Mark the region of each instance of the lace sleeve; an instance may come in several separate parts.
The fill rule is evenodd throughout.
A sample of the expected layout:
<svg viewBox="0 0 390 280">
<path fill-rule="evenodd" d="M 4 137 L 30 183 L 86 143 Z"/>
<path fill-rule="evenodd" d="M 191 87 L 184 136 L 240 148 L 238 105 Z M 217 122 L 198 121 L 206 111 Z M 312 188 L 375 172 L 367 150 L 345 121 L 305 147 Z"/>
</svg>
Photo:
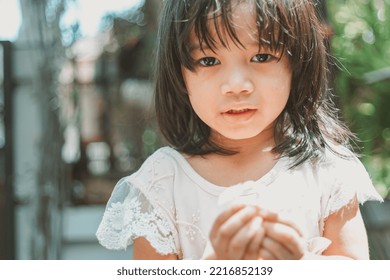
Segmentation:
<svg viewBox="0 0 390 280">
<path fill-rule="evenodd" d="M 368 173 L 362 163 L 356 158 L 348 160 L 344 159 L 338 159 L 335 164 L 331 165 L 326 174 L 330 188 L 328 193 L 324 210 L 323 217 L 326 217 L 333 213 L 338 211 L 356 197 L 359 203 L 362 204 L 366 201 L 370 200 L 383 201 L 382 197 L 378 193 L 374 187 Z"/>
<path fill-rule="evenodd" d="M 131 176 L 122 179 L 118 182 L 114 189 L 110 199 L 107 204 L 105 212 L 96 234 L 100 244 L 107 248 L 116 250 L 123 249 L 132 244 L 133 239 L 140 237 L 146 238 L 155 249 L 161 254 L 177 253 L 177 233 L 174 224 L 164 209 L 154 204 L 152 199 L 151 199 L 137 187 L 133 184 Z"/>
</svg>

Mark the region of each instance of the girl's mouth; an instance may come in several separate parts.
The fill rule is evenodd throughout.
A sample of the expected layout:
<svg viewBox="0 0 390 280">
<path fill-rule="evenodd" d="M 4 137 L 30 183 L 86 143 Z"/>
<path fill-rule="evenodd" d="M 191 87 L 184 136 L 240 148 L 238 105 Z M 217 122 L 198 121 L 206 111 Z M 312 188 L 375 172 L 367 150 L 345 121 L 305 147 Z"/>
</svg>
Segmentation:
<svg viewBox="0 0 390 280">
<path fill-rule="evenodd" d="M 245 108 L 243 109 L 231 109 L 227 111 L 224 113 L 222 114 L 230 121 L 237 122 L 241 122 L 246 121 L 252 118 L 252 117 L 256 112 L 258 110 L 254 109 Z"/>
<path fill-rule="evenodd" d="M 233 109 L 228 111 L 225 113 L 230 114 L 238 114 L 245 113 L 254 109 L 247 109 L 233 110 Z"/>
</svg>

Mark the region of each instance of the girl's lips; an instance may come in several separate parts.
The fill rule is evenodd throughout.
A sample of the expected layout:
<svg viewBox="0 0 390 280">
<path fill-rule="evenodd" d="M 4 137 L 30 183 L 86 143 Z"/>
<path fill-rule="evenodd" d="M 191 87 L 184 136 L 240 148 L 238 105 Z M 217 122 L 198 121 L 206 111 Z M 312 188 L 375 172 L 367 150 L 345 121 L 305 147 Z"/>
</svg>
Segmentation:
<svg viewBox="0 0 390 280">
<path fill-rule="evenodd" d="M 238 114 L 247 112 L 251 110 L 252 109 L 249 109 L 245 108 L 247 109 L 242 109 L 236 110 L 232 109 L 226 112 L 228 114 Z"/>
<path fill-rule="evenodd" d="M 257 110 L 256 109 L 252 109 L 246 108 L 244 109 L 232 109 L 227 111 L 223 113 L 223 116 L 230 121 L 239 122 L 247 121 L 248 120 L 255 114 Z"/>
</svg>

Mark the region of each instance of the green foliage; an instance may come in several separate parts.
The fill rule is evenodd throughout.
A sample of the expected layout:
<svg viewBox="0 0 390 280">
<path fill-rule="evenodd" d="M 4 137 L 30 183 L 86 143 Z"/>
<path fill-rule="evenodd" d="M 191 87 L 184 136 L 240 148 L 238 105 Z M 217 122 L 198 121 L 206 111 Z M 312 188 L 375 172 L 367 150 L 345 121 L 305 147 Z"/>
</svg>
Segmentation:
<svg viewBox="0 0 390 280">
<path fill-rule="evenodd" d="M 358 144 L 363 155 L 362 159 L 379 191 L 383 194 L 390 189 L 390 69 L 390 0 L 329 0 L 327 4 L 331 24 L 333 29 L 332 46 L 332 51 L 337 60 L 339 68 L 336 81 L 336 94 L 339 98 L 344 118 L 361 141 Z M 388 78 L 379 80 L 379 75 L 367 75 L 368 73 L 382 69 L 387 69 Z M 372 77 L 378 78 L 376 82 Z"/>
</svg>

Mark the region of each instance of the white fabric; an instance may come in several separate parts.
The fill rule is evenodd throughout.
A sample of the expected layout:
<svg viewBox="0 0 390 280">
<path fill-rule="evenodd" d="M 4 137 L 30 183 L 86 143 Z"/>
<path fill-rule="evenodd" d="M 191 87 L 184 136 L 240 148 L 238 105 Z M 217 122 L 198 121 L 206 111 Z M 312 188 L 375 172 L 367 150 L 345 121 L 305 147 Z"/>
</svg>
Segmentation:
<svg viewBox="0 0 390 280">
<path fill-rule="evenodd" d="M 110 249 L 125 249 L 137 237 L 145 237 L 160 254 L 176 253 L 180 259 L 200 259 L 206 248 L 209 232 L 216 217 L 229 203 L 241 201 L 248 204 L 255 204 L 265 209 L 290 216 L 300 228 L 307 240 L 308 249 L 311 253 L 320 254 L 332 243 L 322 236 L 324 222 L 329 215 L 346 205 L 356 196 L 360 203 L 370 200 L 383 200 L 374 188 L 364 167 L 357 158 L 343 159 L 329 152 L 318 164 L 307 162 L 294 169 L 289 169 L 289 160 L 285 158 L 280 159 L 270 172 L 257 181 L 250 181 L 226 188 L 212 184 L 197 173 L 180 153 L 169 147 L 164 147 L 157 151 L 145 161 L 139 171 L 120 180 L 114 189 L 97 232 L 97 238 L 102 245 Z"/>
</svg>

